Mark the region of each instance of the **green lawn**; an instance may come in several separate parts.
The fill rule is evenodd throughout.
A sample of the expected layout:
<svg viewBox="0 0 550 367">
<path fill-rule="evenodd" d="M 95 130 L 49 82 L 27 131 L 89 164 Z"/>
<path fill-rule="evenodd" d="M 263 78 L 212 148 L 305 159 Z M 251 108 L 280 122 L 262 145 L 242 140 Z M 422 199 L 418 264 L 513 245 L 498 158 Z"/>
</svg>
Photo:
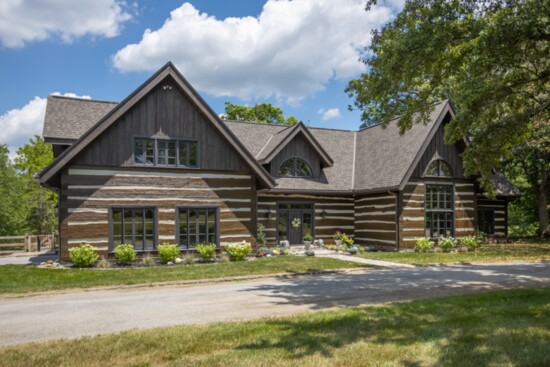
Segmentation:
<svg viewBox="0 0 550 367">
<path fill-rule="evenodd" d="M 363 267 L 361 264 L 326 258 L 285 256 L 262 258 L 244 262 L 219 263 L 208 265 L 180 266 L 167 266 L 146 268 L 110 269 L 103 270 L 97 269 L 47 269 L 26 265 L 8 265 L 0 266 L 0 293 L 12 293 L 46 291 L 70 288 L 83 288 L 127 284 L 137 284 L 184 280 L 210 279 L 228 277 L 280 273 L 290 273 L 320 270 Z"/>
<path fill-rule="evenodd" d="M 492 262 L 516 260 L 550 260 L 550 243 L 514 243 L 510 244 L 486 245 L 479 248 L 476 252 L 470 253 L 413 253 L 391 252 L 373 252 L 357 255 L 365 258 L 425 266 L 434 264 L 457 263 L 484 262 Z"/>
<path fill-rule="evenodd" d="M 278 318 L 250 322 L 220 323 L 198 326 L 178 326 L 84 338 L 72 341 L 59 341 L 30 344 L 0 349 L 0 366 L 249 366 L 310 366 L 314 367 L 335 366 L 549 366 L 550 360 L 550 288 L 501 291 L 433 300 L 326 311 L 294 317 Z"/>
</svg>

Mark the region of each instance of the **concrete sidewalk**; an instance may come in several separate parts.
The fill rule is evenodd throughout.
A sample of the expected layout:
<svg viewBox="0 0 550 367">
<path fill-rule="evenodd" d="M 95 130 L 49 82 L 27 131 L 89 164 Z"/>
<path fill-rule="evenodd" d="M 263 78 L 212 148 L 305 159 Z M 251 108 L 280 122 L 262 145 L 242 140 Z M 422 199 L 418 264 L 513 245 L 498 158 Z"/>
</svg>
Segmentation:
<svg viewBox="0 0 550 367">
<path fill-rule="evenodd" d="M 57 260 L 58 256 L 55 250 L 45 250 L 40 252 L 15 252 L 11 254 L 4 256 L 0 256 L 0 265 L 25 265 L 29 264 L 38 265 L 42 262 L 46 262 L 49 260 Z"/>
</svg>

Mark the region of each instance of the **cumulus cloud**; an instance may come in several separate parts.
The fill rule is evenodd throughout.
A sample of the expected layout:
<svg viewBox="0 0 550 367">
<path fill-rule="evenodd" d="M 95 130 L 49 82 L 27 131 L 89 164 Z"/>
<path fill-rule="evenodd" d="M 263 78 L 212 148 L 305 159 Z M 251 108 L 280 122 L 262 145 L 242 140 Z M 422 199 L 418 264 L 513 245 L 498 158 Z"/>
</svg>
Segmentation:
<svg viewBox="0 0 550 367">
<path fill-rule="evenodd" d="M 131 11 L 124 1 L 118 0 L 67 0 L 45 1 L 19 0 L 3 0 L 0 4 L 0 43 L 6 47 L 23 47 L 27 42 L 40 41 L 56 36 L 67 42 L 86 35 L 92 36 L 113 37 L 119 34 L 122 23 L 131 19 Z"/>
<path fill-rule="evenodd" d="M 258 17 L 235 17 L 220 19 L 201 12 L 188 2 L 171 12 L 170 16 L 158 30 L 147 29 L 138 43 L 128 45 L 117 52 L 113 57 L 113 65 L 123 72 L 156 70 L 169 60 L 174 62 L 183 74 L 200 90 L 215 96 L 234 96 L 244 99 L 277 97 L 295 103 L 309 94 L 322 90 L 329 80 L 353 77 L 364 70 L 364 66 L 359 60 L 359 55 L 370 40 L 370 31 L 391 19 L 402 5 L 401 1 L 382 1 L 368 13 L 364 10 L 365 0 L 268 0 Z"/>
<path fill-rule="evenodd" d="M 318 112 L 322 117 L 323 120 L 328 120 L 340 117 L 341 113 L 339 108 L 333 108 L 327 109 L 321 108 Z"/>
<path fill-rule="evenodd" d="M 7 144 L 10 151 L 10 157 L 14 158 L 17 148 L 27 143 L 32 136 L 37 135 L 41 135 L 44 121 L 47 99 L 36 96 L 25 105 L 18 109 L 13 109 L 0 116 L 0 144 Z M 56 92 L 51 94 L 77 98 L 90 99 L 90 96 L 79 96 L 73 93 L 67 93 L 63 94 Z"/>
</svg>

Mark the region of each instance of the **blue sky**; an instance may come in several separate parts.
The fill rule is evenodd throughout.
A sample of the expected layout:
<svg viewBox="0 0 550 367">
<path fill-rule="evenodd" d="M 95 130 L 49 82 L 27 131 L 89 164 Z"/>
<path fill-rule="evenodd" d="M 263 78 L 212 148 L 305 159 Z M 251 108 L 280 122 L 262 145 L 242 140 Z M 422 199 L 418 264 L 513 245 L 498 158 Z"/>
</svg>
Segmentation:
<svg viewBox="0 0 550 367">
<path fill-rule="evenodd" d="M 402 0 L 384 1 L 370 13 L 364 12 L 364 0 L 224 0 L 154 1 L 138 0 L 134 2 L 115 0 L 60 0 L 38 3 L 28 0 L 9 1 L 0 10 L 0 144 L 8 144 L 12 151 L 24 143 L 35 133 L 40 134 L 46 97 L 52 93 L 90 97 L 95 99 L 120 101 L 167 61 L 173 61 L 217 113 L 222 113 L 225 101 L 249 105 L 259 102 L 269 102 L 281 107 L 287 115 L 292 115 L 312 126 L 356 129 L 360 124 L 359 113 L 346 110 L 352 102 L 343 91 L 349 80 L 364 71 L 364 65 L 358 61 L 360 51 L 370 41 L 370 30 L 380 26 L 391 19 L 402 5 Z"/>
</svg>

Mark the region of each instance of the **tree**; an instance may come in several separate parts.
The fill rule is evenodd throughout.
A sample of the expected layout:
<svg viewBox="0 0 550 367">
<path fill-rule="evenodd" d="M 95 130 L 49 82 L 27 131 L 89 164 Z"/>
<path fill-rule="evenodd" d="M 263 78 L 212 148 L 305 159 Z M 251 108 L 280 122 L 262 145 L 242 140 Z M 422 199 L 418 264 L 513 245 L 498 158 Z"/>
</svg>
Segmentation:
<svg viewBox="0 0 550 367">
<path fill-rule="evenodd" d="M 279 108 L 267 103 L 260 103 L 250 107 L 237 105 L 229 102 L 225 102 L 225 114 L 220 117 L 229 120 L 243 121 L 264 123 L 273 124 L 293 125 L 299 122 L 293 115 L 285 119 L 283 111 Z"/>
<path fill-rule="evenodd" d="M 0 231 L 0 235 L 5 236 L 24 234 L 25 228 L 26 207 L 21 202 L 21 198 L 24 194 L 24 184 L 22 179 L 18 174 L 9 159 L 9 148 L 5 145 L 0 145 Z"/>
<path fill-rule="evenodd" d="M 466 174 L 481 175 L 481 185 L 491 191 L 488 177 L 492 171 L 527 148 L 531 157 L 540 145 L 529 143 L 535 128 L 547 129 L 550 119 L 550 0 L 408 0 L 400 14 L 391 22 L 378 31 L 373 32 L 372 43 L 367 49 L 363 60 L 369 70 L 359 78 L 350 82 L 345 91 L 354 99 L 354 106 L 361 110 L 364 124 L 381 123 L 386 126 L 392 117 L 400 114 L 399 127 L 403 134 L 415 122 L 426 123 L 435 101 L 451 98 L 457 107 L 457 115 L 445 128 L 446 143 L 453 143 L 466 136 L 471 142 L 462 155 Z M 548 215 L 545 191 L 548 186 L 549 170 L 537 164 L 529 167 L 529 181 L 537 191 L 541 235 L 548 232 Z M 367 12 L 376 1 L 371 0 L 367 5 Z"/>
</svg>

